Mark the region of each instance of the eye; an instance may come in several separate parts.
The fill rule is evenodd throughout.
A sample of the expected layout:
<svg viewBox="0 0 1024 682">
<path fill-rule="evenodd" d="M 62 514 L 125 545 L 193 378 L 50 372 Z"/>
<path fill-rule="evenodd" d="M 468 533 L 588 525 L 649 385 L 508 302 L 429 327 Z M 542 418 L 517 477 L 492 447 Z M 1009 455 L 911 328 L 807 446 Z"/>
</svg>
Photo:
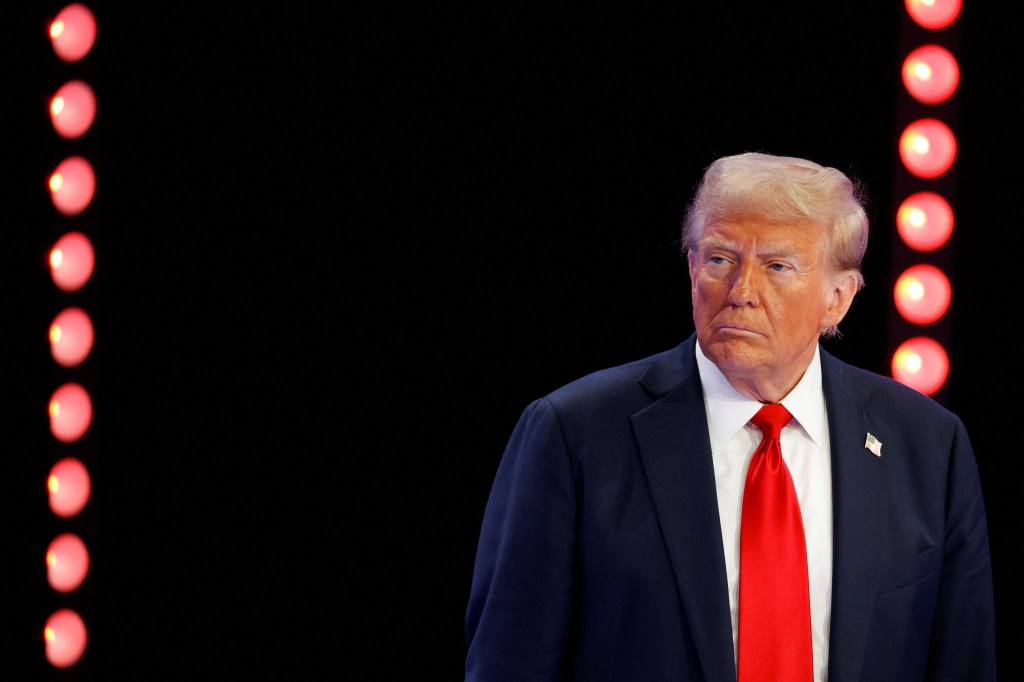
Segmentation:
<svg viewBox="0 0 1024 682">
<path fill-rule="evenodd" d="M 784 272 L 793 269 L 790 265 L 784 262 L 774 261 L 769 264 L 768 266 L 772 271 L 777 272 Z"/>
</svg>

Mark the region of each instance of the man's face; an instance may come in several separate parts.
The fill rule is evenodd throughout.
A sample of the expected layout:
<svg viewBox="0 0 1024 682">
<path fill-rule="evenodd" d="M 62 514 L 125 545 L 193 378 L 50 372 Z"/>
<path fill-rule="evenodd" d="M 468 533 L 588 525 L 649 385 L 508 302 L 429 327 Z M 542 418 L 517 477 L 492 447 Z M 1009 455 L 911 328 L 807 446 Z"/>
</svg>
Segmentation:
<svg viewBox="0 0 1024 682">
<path fill-rule="evenodd" d="M 821 225 L 809 222 L 791 223 L 766 222 L 754 215 L 710 224 L 697 249 L 688 255 L 694 323 L 701 348 L 740 392 L 763 401 L 777 401 L 795 385 L 812 359 L 821 329 L 838 323 L 848 310 L 854 291 L 849 275 L 837 275 L 828 268 L 824 258 L 825 230 Z"/>
</svg>

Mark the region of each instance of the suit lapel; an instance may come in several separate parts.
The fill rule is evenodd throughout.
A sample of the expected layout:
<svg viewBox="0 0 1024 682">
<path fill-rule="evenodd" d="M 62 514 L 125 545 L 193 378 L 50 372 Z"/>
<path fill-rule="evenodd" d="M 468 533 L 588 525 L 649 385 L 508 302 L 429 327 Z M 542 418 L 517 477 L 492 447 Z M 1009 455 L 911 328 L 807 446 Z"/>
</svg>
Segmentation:
<svg viewBox="0 0 1024 682">
<path fill-rule="evenodd" d="M 673 354 L 671 366 L 654 365 L 642 382 L 659 399 L 632 417 L 645 470 L 677 585 L 685 617 L 706 679 L 736 679 L 726 572 L 718 512 L 716 487 L 703 399 L 692 339 L 681 346 L 682 359 Z"/>
<path fill-rule="evenodd" d="M 880 538 L 884 532 L 888 500 L 888 461 L 885 456 L 876 456 L 864 446 L 868 432 L 884 443 L 890 440 L 891 431 L 886 423 L 863 408 L 869 388 L 847 370 L 846 366 L 822 351 L 823 386 L 827 408 L 832 456 L 833 520 L 833 570 L 830 637 L 829 642 L 829 678 L 835 680 L 860 679 L 869 625 L 875 597 L 880 561 Z"/>
</svg>

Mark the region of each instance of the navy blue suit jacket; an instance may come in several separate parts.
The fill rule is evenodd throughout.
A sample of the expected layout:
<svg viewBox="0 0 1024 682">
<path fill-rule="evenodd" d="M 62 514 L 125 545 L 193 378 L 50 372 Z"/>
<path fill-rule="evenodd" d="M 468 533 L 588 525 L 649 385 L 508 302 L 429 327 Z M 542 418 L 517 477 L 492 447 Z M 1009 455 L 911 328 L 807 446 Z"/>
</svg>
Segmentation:
<svg viewBox="0 0 1024 682">
<path fill-rule="evenodd" d="M 528 406 L 512 434 L 495 479 L 483 521 L 467 615 L 466 681 L 480 682 L 550 680 L 649 682 L 702 680 L 732 682 L 736 679 L 726 573 L 707 423 L 692 337 L 670 351 L 578 379 Z M 848 365 L 821 349 L 822 375 L 832 450 L 834 558 L 828 669 L 830 682 L 941 680 L 995 680 L 993 591 L 986 519 L 975 457 L 961 419 L 932 400 L 894 380 Z M 868 432 L 882 442 L 881 457 L 864 448 Z"/>
</svg>

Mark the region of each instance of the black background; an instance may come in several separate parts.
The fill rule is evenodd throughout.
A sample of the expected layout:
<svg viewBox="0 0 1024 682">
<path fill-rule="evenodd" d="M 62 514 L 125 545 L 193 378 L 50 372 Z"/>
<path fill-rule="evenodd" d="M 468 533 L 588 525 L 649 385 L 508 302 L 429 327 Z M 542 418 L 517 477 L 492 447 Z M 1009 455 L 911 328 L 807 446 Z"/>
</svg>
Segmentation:
<svg viewBox="0 0 1024 682">
<path fill-rule="evenodd" d="M 813 3 L 675 3 L 668 8 L 592 8 L 526 4 L 392 7 L 353 10 L 302 3 L 191 8 L 180 3 L 91 3 L 100 24 L 97 45 L 87 58 L 71 66 L 55 59 L 45 27 L 63 4 L 5 8 L 4 173 L 8 188 L 3 241 L 4 496 L 9 541 L 5 543 L 11 669 L 46 678 L 40 633 L 47 614 L 62 604 L 79 608 L 90 627 L 90 646 L 80 664 L 57 679 L 307 679 L 325 670 L 361 679 L 460 679 L 465 652 L 462 625 L 482 509 L 506 439 L 526 402 L 584 373 L 672 347 L 691 332 L 687 277 L 677 241 L 682 210 L 703 168 L 720 155 L 752 150 L 805 156 L 849 172 L 868 184 L 875 226 L 865 268 L 868 283 L 829 350 L 847 360 L 887 375 L 893 328 L 889 292 L 901 256 L 893 250 L 894 199 L 903 189 L 895 145 L 907 110 L 898 79 L 908 29 L 901 3 Z M 955 29 L 933 35 L 955 41 L 963 72 L 962 90 L 941 113 L 953 116 L 962 142 L 955 167 L 957 230 L 946 255 L 956 288 L 948 322 L 953 374 L 940 399 L 963 417 L 977 449 L 989 510 L 996 578 L 1001 676 L 1013 680 L 1017 673 L 1013 539 L 1018 520 L 1012 483 L 1019 451 L 999 452 L 1014 432 L 1020 244 L 1013 98 L 1003 93 L 1021 62 L 995 30 L 1013 23 L 988 4 L 968 3 Z M 92 312 L 98 335 L 93 354 L 79 369 L 58 369 L 47 354 L 46 329 L 55 312 L 74 302 Z M 44 406 L 53 388 L 73 378 L 93 390 L 96 421 L 82 442 L 61 445 L 49 437 Z M 59 293 L 48 279 L 45 255 L 57 237 L 73 227 L 94 237 L 98 270 L 85 290 Z M 58 457 L 81 456 L 93 472 L 93 500 L 79 519 L 58 522 L 46 509 L 45 476 Z M 100 104 L 95 128 L 77 142 L 57 139 L 46 116 L 47 98 L 73 76 L 92 82 Z M 98 169 L 97 198 L 83 214 L 68 219 L 49 205 L 44 179 L 70 153 L 85 153 Z M 90 577 L 74 595 L 57 596 L 46 586 L 42 556 L 54 532 L 79 531 L 93 550 Z"/>
</svg>

